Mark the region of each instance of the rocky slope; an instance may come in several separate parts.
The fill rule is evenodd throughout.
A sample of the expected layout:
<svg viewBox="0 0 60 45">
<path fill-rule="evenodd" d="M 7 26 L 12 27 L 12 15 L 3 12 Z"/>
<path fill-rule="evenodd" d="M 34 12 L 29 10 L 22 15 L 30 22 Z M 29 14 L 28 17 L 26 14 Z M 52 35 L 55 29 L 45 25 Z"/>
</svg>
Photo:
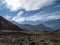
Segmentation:
<svg viewBox="0 0 60 45">
<path fill-rule="evenodd" d="M 21 29 L 16 25 L 12 23 L 4 18 L 0 16 L 0 30 L 3 30 L 1 29 L 6 30 L 23 30 Z"/>
</svg>

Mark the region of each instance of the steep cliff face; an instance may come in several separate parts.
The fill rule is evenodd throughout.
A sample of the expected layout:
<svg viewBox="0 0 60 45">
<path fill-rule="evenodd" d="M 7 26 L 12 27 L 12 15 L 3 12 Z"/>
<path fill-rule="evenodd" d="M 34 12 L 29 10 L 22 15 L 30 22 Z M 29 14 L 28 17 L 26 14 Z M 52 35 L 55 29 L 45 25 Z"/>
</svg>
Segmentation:
<svg viewBox="0 0 60 45">
<path fill-rule="evenodd" d="M 0 16 L 0 31 L 1 29 L 6 30 L 23 30 L 21 29 L 17 26 L 9 21 Z"/>
</svg>

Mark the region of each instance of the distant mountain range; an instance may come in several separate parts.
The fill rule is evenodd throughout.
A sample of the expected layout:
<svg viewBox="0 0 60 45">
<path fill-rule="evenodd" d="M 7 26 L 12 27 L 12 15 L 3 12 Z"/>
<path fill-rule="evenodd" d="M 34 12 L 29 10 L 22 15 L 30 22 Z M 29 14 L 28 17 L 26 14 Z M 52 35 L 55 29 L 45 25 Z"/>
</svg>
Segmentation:
<svg viewBox="0 0 60 45">
<path fill-rule="evenodd" d="M 11 22 L 13 23 L 22 29 L 29 30 L 33 30 L 44 31 L 49 31 L 54 30 L 49 27 L 44 26 L 46 25 L 40 24 L 36 25 L 24 24 L 19 24 L 13 21 Z"/>
<path fill-rule="evenodd" d="M 48 27 L 50 27 L 55 30 L 60 30 L 60 19 L 52 19 L 54 20 L 49 20 L 44 22 L 43 24 Z"/>
<path fill-rule="evenodd" d="M 33 25 L 38 24 L 42 22 L 43 21 L 28 21 L 24 20 L 26 21 L 21 22 L 21 24 L 28 24 Z M 37 22 L 38 22 L 39 23 L 37 23 Z"/>
<path fill-rule="evenodd" d="M 60 30 L 60 19 L 56 19 L 45 21 L 35 25 L 31 24 L 18 24 L 17 22 L 13 21 L 9 21 L 0 16 L 0 29 L 15 30 L 20 30 L 24 29 L 25 30 L 32 30 L 45 31 L 51 31 Z"/>
<path fill-rule="evenodd" d="M 51 31 L 60 30 L 60 19 L 55 19 L 51 20 L 45 21 L 41 23 L 36 25 L 24 24 L 19 24 L 13 21 L 13 23 L 20 27 L 20 28 L 28 30 L 33 30 L 46 31 Z"/>
</svg>

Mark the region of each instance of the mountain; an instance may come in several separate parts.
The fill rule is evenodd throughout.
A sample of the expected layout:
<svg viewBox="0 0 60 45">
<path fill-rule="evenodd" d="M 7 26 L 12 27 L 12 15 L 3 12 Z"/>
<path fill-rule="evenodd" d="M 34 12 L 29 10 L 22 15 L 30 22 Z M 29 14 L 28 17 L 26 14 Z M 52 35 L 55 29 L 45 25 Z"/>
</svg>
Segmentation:
<svg viewBox="0 0 60 45">
<path fill-rule="evenodd" d="M 22 29 L 29 30 L 33 30 L 44 31 L 50 31 L 53 30 L 49 27 L 44 26 L 46 25 L 40 24 L 35 25 L 25 24 L 19 24 L 13 21 L 11 22 L 15 24 Z"/>
<path fill-rule="evenodd" d="M 26 24 L 19 24 L 22 26 L 19 26 L 23 29 L 30 30 L 39 30 L 35 27 L 37 26 Z"/>
<path fill-rule="evenodd" d="M 52 31 L 53 29 L 49 27 L 46 27 L 46 26 L 42 24 L 38 24 L 37 26 L 36 24 L 37 29 L 44 31 Z"/>
<path fill-rule="evenodd" d="M 1 16 L 0 17 L 0 30 L 23 30 L 21 28 L 7 20 Z"/>
<path fill-rule="evenodd" d="M 48 27 L 47 27 L 42 24 L 34 25 L 24 24 L 19 26 L 23 29 L 29 30 L 33 30 L 44 31 L 51 31 L 52 29 Z"/>
<path fill-rule="evenodd" d="M 26 20 L 20 23 L 21 24 L 27 24 L 34 25 L 39 24 L 45 21 L 36 20 L 38 21 L 33 21 L 29 20 L 29 21 Z"/>
<path fill-rule="evenodd" d="M 55 30 L 60 30 L 60 19 L 55 19 L 53 20 L 49 20 L 44 22 L 43 24 L 48 27 L 50 27 Z"/>
<path fill-rule="evenodd" d="M 11 22 L 13 23 L 22 29 L 27 30 L 39 30 L 37 29 L 36 28 L 34 25 L 24 24 L 20 24 L 14 21 Z"/>
</svg>

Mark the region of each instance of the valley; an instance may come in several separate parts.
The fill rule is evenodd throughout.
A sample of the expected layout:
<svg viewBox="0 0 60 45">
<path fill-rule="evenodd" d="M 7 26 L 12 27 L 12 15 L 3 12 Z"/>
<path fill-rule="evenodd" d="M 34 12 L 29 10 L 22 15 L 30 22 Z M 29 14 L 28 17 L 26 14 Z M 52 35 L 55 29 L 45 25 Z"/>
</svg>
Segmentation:
<svg viewBox="0 0 60 45">
<path fill-rule="evenodd" d="M 57 32 L 49 32 L 35 31 L 17 31 L 13 30 L 15 31 L 9 30 L 0 30 L 0 45 L 60 45 L 60 32 L 59 31 Z"/>
</svg>

